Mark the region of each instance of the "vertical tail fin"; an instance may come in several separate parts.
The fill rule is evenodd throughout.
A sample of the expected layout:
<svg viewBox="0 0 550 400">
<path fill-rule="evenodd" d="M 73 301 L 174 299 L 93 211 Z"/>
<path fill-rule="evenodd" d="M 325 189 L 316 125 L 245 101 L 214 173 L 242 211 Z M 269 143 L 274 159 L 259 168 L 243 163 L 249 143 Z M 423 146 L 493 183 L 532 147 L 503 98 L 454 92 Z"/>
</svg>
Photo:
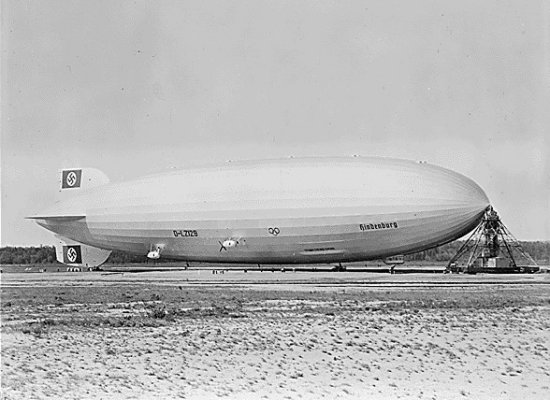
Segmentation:
<svg viewBox="0 0 550 400">
<path fill-rule="evenodd" d="M 55 246 L 56 250 L 56 257 L 58 261 L 69 266 L 78 267 L 86 269 L 91 268 L 93 269 L 105 262 L 111 253 L 111 250 L 105 250 L 80 243 L 58 235 L 54 235 L 58 238 Z"/>
<path fill-rule="evenodd" d="M 97 169 L 93 168 L 71 168 L 60 170 L 59 178 L 59 191 L 61 194 L 70 193 L 75 193 L 80 191 L 107 184 L 109 183 L 109 179 L 104 173 Z"/>
</svg>

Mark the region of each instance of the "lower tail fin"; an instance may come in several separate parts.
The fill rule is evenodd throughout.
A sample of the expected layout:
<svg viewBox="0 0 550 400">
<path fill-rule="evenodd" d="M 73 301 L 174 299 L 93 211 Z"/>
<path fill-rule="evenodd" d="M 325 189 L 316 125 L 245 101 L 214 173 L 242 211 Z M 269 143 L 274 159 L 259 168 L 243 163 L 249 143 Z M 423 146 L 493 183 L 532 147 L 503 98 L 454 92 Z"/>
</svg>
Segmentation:
<svg viewBox="0 0 550 400">
<path fill-rule="evenodd" d="M 112 252 L 87 245 L 56 235 L 57 241 L 55 246 L 56 250 L 56 259 L 61 263 L 75 267 L 80 267 L 86 269 L 92 269 L 104 263 Z"/>
</svg>

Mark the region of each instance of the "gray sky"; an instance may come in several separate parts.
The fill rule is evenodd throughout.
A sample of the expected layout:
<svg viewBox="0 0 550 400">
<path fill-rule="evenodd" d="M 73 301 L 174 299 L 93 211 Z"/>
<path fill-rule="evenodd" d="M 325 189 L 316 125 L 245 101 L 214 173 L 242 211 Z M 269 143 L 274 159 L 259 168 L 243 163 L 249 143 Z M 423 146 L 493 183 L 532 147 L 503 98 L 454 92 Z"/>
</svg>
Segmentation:
<svg viewBox="0 0 550 400">
<path fill-rule="evenodd" d="M 53 244 L 53 235 L 23 217 L 50 206 L 57 191 L 57 170 L 63 167 L 90 166 L 103 170 L 114 182 L 168 169 L 218 161 L 308 155 L 376 155 L 423 160 L 461 172 L 482 186 L 511 232 L 521 240 L 550 239 L 550 5 L 542 1 L 342 1 L 136 1 L 2 1 L 2 40 L 1 245 Z"/>
</svg>

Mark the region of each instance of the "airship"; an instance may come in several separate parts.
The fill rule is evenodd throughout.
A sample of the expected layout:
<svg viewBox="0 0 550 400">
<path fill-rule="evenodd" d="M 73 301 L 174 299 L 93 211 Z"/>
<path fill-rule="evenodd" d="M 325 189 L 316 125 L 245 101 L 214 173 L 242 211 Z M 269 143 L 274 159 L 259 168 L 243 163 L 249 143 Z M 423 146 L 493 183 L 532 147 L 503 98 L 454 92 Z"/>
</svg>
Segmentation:
<svg viewBox="0 0 550 400">
<path fill-rule="evenodd" d="M 59 172 L 59 201 L 41 213 L 28 217 L 55 234 L 57 239 L 56 252 L 58 261 L 72 266 L 95 267 L 105 262 L 113 249 L 155 259 L 173 259 L 191 262 L 273 264 L 337 263 L 372 260 L 408 254 L 435 247 L 462 237 L 478 225 L 490 204 L 487 195 L 474 181 L 456 172 L 424 162 L 376 157 L 332 157 L 328 158 L 299 158 L 230 162 L 156 174 L 125 182 L 111 183 L 105 174 L 95 168 L 66 168 Z"/>
</svg>

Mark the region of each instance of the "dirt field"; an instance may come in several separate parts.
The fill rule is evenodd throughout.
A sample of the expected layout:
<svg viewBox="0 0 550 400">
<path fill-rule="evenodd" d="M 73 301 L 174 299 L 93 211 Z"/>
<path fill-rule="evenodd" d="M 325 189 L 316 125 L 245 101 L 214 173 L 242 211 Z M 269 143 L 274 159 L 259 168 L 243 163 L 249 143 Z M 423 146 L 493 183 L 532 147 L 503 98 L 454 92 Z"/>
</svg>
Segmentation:
<svg viewBox="0 0 550 400">
<path fill-rule="evenodd" d="M 68 273 L 36 274 L 2 274 L 1 382 L 4 399 L 52 398 L 137 399 L 161 398 L 312 399 L 398 398 L 441 399 L 550 399 L 550 274 L 525 276 L 393 275 L 346 273 L 333 274 L 249 273 L 236 272 L 223 274 L 196 271 L 130 274 Z"/>
</svg>

